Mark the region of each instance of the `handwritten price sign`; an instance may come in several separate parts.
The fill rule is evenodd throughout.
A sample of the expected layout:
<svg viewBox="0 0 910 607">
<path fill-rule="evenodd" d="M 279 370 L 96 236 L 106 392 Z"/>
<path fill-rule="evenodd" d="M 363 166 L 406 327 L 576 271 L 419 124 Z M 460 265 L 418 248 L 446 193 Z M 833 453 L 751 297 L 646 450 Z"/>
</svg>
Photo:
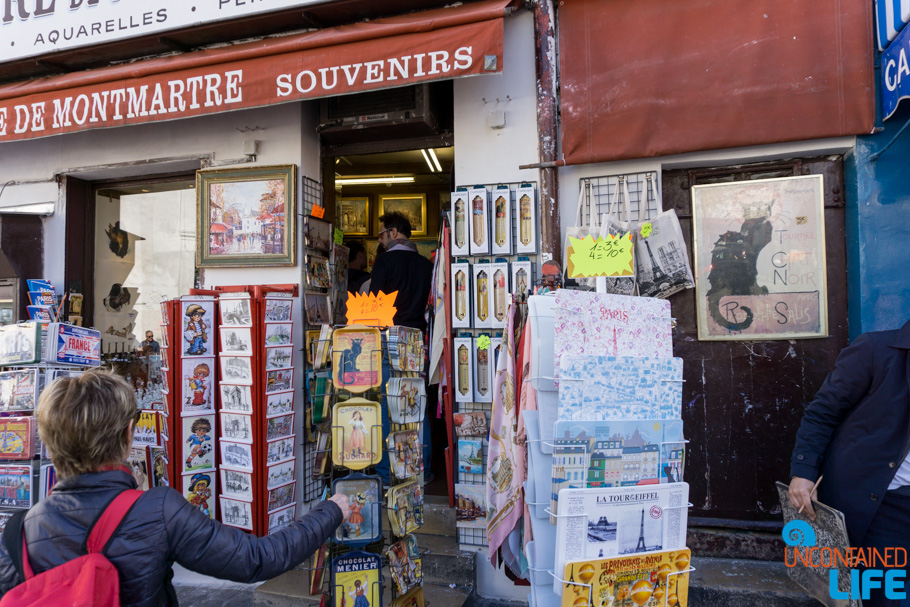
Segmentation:
<svg viewBox="0 0 910 607">
<path fill-rule="evenodd" d="M 612 277 L 633 276 L 633 243 L 630 233 L 621 237 L 607 236 L 607 238 L 599 237 L 595 240 L 591 235 L 581 239 L 570 237 L 570 245 L 568 249 L 568 274 L 570 278 L 592 277 L 603 276 Z"/>
<path fill-rule="evenodd" d="M 397 310 L 394 304 L 398 291 L 388 294 L 382 293 L 370 294 L 349 293 L 347 304 L 347 312 L 346 317 L 347 325 L 358 325 L 377 326 L 381 327 L 394 325 L 394 316 Z"/>
</svg>

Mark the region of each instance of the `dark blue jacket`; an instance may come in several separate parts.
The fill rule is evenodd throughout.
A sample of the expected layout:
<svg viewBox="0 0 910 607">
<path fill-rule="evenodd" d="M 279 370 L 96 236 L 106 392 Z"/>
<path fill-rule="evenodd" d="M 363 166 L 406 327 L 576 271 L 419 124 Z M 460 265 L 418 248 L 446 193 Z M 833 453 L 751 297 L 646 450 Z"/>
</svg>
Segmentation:
<svg viewBox="0 0 910 607">
<path fill-rule="evenodd" d="M 791 475 L 815 481 L 821 473 L 825 476 L 818 489 L 820 501 L 843 512 L 852 545 L 860 545 L 895 473 L 910 449 L 910 325 L 909 321 L 900 330 L 864 333 L 840 353 L 836 365 L 806 410 L 798 432 L 791 462 Z"/>
<path fill-rule="evenodd" d="M 213 521 L 187 502 L 177 491 L 169 488 L 153 488 L 140 497 L 115 533 L 104 554 L 119 572 L 121 605 L 146 607 L 177 604 L 170 582 L 172 564 L 176 562 L 193 571 L 227 580 L 250 583 L 271 578 L 291 569 L 314 553 L 342 521 L 341 509 L 333 502 L 320 502 L 309 513 L 280 531 L 261 538 Z M 50 496 L 30 510 L 25 521 L 29 561 L 36 574 L 82 555 L 88 529 L 111 500 L 123 490 L 137 487 L 133 477 L 125 471 L 114 470 L 86 474 L 60 480 Z M 0 595 L 22 582 L 4 547 L 0 544 Z"/>
</svg>

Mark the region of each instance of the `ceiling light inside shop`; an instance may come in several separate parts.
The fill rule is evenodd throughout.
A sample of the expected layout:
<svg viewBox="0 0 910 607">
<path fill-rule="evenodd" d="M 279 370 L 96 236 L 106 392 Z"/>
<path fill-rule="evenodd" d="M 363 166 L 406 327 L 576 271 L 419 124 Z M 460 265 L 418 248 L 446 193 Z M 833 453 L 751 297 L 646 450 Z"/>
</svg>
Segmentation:
<svg viewBox="0 0 910 607">
<path fill-rule="evenodd" d="M 421 152 L 431 172 L 435 172 L 436 170 L 428 155 L 427 150 L 421 149 Z"/>
<path fill-rule="evenodd" d="M 440 163 L 437 157 L 434 149 L 430 148 L 428 151 L 435 165 L 438 172 L 442 172 L 442 168 Z"/>
<path fill-rule="evenodd" d="M 384 183 L 414 183 L 414 176 L 392 176 L 390 177 L 374 177 L 352 178 L 339 178 L 335 180 L 336 185 L 358 185 Z"/>
</svg>

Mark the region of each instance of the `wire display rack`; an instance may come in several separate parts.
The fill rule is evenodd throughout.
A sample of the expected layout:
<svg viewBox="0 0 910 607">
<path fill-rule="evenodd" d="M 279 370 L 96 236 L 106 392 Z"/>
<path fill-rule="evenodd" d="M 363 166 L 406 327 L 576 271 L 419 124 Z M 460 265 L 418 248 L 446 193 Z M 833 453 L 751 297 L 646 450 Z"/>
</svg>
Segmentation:
<svg viewBox="0 0 910 607">
<path fill-rule="evenodd" d="M 584 193 L 582 218 L 585 225 L 590 222 L 592 209 L 598 216 L 598 220 L 602 215 L 617 212 L 612 207 L 612 201 L 623 202 L 624 193 L 623 180 L 627 186 L 629 194 L 629 220 L 641 220 L 653 218 L 662 211 L 659 176 L 655 170 L 646 172 L 630 173 L 583 178 L 579 179 L 579 186 Z"/>
</svg>

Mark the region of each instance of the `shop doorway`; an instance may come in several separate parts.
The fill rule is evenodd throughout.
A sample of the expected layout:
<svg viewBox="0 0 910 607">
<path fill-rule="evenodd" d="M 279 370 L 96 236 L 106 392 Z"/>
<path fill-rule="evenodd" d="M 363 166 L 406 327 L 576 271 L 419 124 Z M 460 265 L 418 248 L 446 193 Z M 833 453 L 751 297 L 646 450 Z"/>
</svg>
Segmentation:
<svg viewBox="0 0 910 607">
<path fill-rule="evenodd" d="M 355 250 L 361 245 L 366 252 L 366 266 L 361 270 L 370 273 L 377 256 L 383 252 L 378 240 L 380 228 L 379 216 L 388 211 L 400 211 L 410 219 L 412 231 L 411 239 L 419 253 L 433 262 L 437 246 L 442 214 L 449 208 L 454 156 L 454 147 L 426 147 L 418 149 L 324 158 L 324 162 L 333 167 L 335 224 L 344 232 L 344 243 Z M 425 487 L 427 495 L 447 495 L 445 460 L 441 455 L 444 448 L 449 446 L 444 419 L 436 417 L 438 403 L 435 385 L 428 388 L 427 406 L 433 457 L 425 465 L 435 477 Z M 369 288 L 368 282 L 360 288 Z"/>
<path fill-rule="evenodd" d="M 453 92 L 451 81 L 331 98 L 322 101 L 320 130 L 326 213 L 344 233 L 344 242 L 361 244 L 366 252 L 366 272 L 370 271 L 379 250 L 379 217 L 386 211 L 397 210 L 406 214 L 411 221 L 413 241 L 421 254 L 432 260 L 437 245 L 442 213 L 448 210 L 454 182 Z M 424 487 L 427 495 L 447 495 L 444 449 L 449 446 L 445 420 L 436 416 L 438 404 L 436 388 L 432 386 L 428 391 L 427 406 L 433 457 L 425 464 L 435 478 Z"/>
</svg>

